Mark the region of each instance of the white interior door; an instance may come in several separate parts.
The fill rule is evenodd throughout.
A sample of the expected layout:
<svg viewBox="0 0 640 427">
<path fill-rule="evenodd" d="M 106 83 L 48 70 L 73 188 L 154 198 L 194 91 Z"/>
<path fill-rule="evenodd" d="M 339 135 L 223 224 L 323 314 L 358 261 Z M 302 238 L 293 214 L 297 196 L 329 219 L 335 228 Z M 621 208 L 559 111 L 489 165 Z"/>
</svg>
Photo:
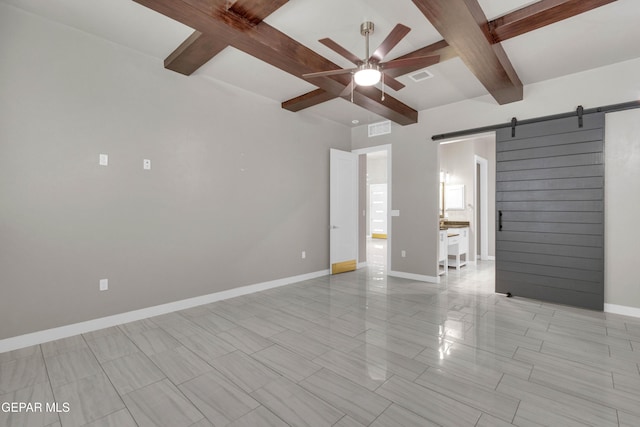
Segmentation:
<svg viewBox="0 0 640 427">
<path fill-rule="evenodd" d="M 358 251 L 357 239 L 358 223 L 358 154 L 331 149 L 330 154 L 330 266 L 332 274 L 356 270 Z"/>
</svg>

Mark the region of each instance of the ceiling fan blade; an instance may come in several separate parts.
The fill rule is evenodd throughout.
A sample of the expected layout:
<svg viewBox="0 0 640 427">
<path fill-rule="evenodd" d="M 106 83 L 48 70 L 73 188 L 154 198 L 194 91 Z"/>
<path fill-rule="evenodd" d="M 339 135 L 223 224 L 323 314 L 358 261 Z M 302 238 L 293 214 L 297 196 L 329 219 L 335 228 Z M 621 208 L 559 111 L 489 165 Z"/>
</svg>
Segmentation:
<svg viewBox="0 0 640 427">
<path fill-rule="evenodd" d="M 325 38 L 318 41 L 332 50 L 348 60 L 356 65 L 359 65 L 363 63 L 362 59 L 359 58 L 329 38 Z"/>
<path fill-rule="evenodd" d="M 395 68 L 414 67 L 420 67 L 422 68 L 438 63 L 440 58 L 438 54 L 434 56 L 423 56 L 411 58 L 401 59 L 397 59 L 382 63 L 379 65 L 386 70 Z"/>
<path fill-rule="evenodd" d="M 405 85 L 399 81 L 397 80 L 392 76 L 385 72 L 384 73 L 385 75 L 384 80 L 384 84 L 389 87 L 397 91 L 405 87 Z"/>
<path fill-rule="evenodd" d="M 412 58 L 394 60 L 380 64 L 385 73 L 389 76 L 398 77 L 414 71 L 422 69 L 438 63 L 440 58 L 441 57 L 437 56 L 427 56 Z"/>
<path fill-rule="evenodd" d="M 410 28 L 401 24 L 397 24 L 385 39 L 373 53 L 369 59 L 371 61 L 377 62 L 381 62 L 386 55 L 412 30 Z"/>
<path fill-rule="evenodd" d="M 335 75 L 352 73 L 353 72 L 357 70 L 354 68 L 352 69 L 342 69 L 325 71 L 312 73 L 306 73 L 302 75 L 302 77 L 308 79 L 320 77 L 330 76 Z"/>
</svg>

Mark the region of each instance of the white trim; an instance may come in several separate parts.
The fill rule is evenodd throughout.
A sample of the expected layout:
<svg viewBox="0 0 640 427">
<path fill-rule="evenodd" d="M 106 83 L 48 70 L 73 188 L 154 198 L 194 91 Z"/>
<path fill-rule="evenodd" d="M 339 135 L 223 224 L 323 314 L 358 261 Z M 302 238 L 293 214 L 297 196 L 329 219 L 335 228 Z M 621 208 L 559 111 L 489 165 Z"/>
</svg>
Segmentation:
<svg viewBox="0 0 640 427">
<path fill-rule="evenodd" d="M 480 223 L 477 222 L 478 213 L 476 208 L 474 212 L 474 220 L 476 230 L 480 229 L 481 248 L 478 248 L 474 241 L 474 245 L 476 256 L 479 252 L 483 261 L 488 259 L 489 236 L 488 229 L 488 160 L 478 155 L 474 155 L 474 205 L 477 208 L 477 202 L 478 197 L 477 190 L 478 185 L 477 180 L 476 165 L 480 166 L 480 219 Z"/>
<path fill-rule="evenodd" d="M 619 305 L 604 303 L 604 312 L 628 316 L 640 318 L 640 308 L 636 307 L 623 306 Z"/>
<path fill-rule="evenodd" d="M 489 256 L 488 255 L 487 260 L 491 261 L 495 261 L 496 259 L 496 257 L 494 256 Z"/>
<path fill-rule="evenodd" d="M 411 273 L 395 271 L 388 271 L 387 275 L 389 276 L 425 282 L 434 283 L 440 283 L 440 278 L 436 277 Z"/>
<path fill-rule="evenodd" d="M 359 262 L 357 265 L 357 269 L 359 269 L 367 267 L 367 265 L 368 265 L 366 261 L 364 262 Z"/>
<path fill-rule="evenodd" d="M 123 313 L 64 326 L 36 332 L 0 340 L 0 353 L 14 350 L 72 336 L 143 319 L 214 302 L 249 294 L 287 285 L 328 275 L 330 270 L 323 270 L 317 272 L 309 273 L 236 288 L 205 295 Z"/>
</svg>

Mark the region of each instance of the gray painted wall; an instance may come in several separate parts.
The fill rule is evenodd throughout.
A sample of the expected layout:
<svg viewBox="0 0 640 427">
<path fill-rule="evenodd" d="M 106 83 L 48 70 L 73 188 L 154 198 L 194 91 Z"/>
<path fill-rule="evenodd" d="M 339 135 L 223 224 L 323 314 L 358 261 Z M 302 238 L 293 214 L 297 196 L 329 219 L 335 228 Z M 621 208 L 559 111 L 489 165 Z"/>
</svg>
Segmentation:
<svg viewBox="0 0 640 427">
<path fill-rule="evenodd" d="M 187 77 L 164 70 L 160 60 L 0 4 L 0 222 L 0 339 L 266 281 L 324 270 L 328 267 L 328 219 L 329 147 L 350 150 L 350 129 L 330 122 L 283 110 L 278 103 L 197 76 Z M 99 153 L 109 154 L 109 167 L 98 166 Z M 100 278 L 109 278 L 109 291 L 97 290 Z M 144 157 L 152 160 L 152 171 L 141 169 Z"/>
</svg>

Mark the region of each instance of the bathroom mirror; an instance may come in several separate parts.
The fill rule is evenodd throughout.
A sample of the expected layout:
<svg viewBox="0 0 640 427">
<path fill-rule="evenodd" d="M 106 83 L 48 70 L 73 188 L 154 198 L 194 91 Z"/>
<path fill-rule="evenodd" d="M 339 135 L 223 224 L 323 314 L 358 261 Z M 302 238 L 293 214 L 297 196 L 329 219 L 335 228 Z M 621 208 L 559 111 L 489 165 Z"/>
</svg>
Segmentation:
<svg viewBox="0 0 640 427">
<path fill-rule="evenodd" d="M 444 200 L 445 204 L 445 210 L 465 210 L 465 203 L 464 184 L 450 184 L 445 186 L 445 196 Z"/>
</svg>

